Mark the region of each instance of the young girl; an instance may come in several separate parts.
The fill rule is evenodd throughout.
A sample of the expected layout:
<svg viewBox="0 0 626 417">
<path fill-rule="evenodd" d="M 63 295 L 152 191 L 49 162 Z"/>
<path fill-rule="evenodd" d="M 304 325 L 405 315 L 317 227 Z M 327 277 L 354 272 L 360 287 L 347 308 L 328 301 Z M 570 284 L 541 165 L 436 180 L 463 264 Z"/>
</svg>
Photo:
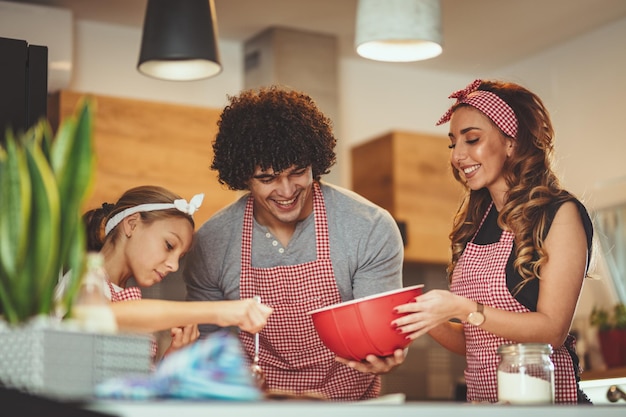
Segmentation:
<svg viewBox="0 0 626 417">
<path fill-rule="evenodd" d="M 199 335 L 197 325 L 204 323 L 216 324 L 223 327 L 234 326 L 251 333 L 259 332 L 266 324 L 272 309 L 251 298 L 231 301 L 199 302 L 173 301 L 141 298 L 140 288 L 127 286 L 131 276 L 139 287 L 148 287 L 160 282 L 170 273 L 178 270 L 181 257 L 188 251 L 191 245 L 195 226 L 192 215 L 200 206 L 204 195 L 197 195 L 188 202 L 166 189 L 156 186 L 140 186 L 126 191 L 115 204 L 104 203 L 101 207 L 88 211 L 84 216 L 87 228 L 88 250 L 103 253 L 104 267 L 108 276 L 108 288 L 106 292 L 112 302 L 111 306 L 121 331 L 153 332 L 171 329 L 171 345 L 166 354 L 195 341 Z"/>
</svg>

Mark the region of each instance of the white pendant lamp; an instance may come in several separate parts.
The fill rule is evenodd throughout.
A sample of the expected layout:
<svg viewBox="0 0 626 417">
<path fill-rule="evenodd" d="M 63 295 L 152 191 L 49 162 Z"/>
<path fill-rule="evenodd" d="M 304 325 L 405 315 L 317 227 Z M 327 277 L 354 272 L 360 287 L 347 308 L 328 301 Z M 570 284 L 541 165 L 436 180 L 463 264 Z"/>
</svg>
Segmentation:
<svg viewBox="0 0 626 417">
<path fill-rule="evenodd" d="M 184 81 L 205 79 L 219 74 L 222 69 L 217 42 L 217 27 L 214 0 L 148 0 L 144 22 L 142 41 L 139 61 L 137 67 L 140 72 L 151 77 L 165 80 Z"/>
<path fill-rule="evenodd" d="M 374 60 L 392 62 L 409 62 L 429 59 L 440 55 L 442 50 L 441 12 L 439 0 L 359 0 L 357 10 L 355 44 L 357 53 L 362 57 Z"/>
</svg>

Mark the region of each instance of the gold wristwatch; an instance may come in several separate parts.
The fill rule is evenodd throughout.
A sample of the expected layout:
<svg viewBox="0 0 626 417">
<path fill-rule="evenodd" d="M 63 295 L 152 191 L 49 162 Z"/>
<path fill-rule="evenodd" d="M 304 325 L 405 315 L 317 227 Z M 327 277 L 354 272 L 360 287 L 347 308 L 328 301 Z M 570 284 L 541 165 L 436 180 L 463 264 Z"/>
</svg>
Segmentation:
<svg viewBox="0 0 626 417">
<path fill-rule="evenodd" d="M 469 314 L 467 318 L 467 322 L 475 326 L 479 326 L 483 324 L 485 320 L 484 309 L 484 305 L 481 303 L 477 302 L 477 310 Z"/>
</svg>

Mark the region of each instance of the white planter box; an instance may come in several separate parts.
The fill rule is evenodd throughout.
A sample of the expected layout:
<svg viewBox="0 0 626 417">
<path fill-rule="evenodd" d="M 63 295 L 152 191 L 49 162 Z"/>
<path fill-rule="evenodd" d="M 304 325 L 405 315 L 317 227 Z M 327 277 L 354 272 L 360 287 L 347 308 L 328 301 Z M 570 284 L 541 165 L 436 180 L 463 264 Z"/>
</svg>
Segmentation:
<svg viewBox="0 0 626 417">
<path fill-rule="evenodd" d="M 151 347 L 151 339 L 150 335 L 106 334 L 87 333 L 53 328 L 33 328 L 26 326 L 22 328 L 0 329 L 0 380 L 4 385 L 32 393 L 56 398 L 77 400 L 93 397 L 94 386 L 109 378 L 132 374 L 149 374 L 152 370 Z"/>
</svg>

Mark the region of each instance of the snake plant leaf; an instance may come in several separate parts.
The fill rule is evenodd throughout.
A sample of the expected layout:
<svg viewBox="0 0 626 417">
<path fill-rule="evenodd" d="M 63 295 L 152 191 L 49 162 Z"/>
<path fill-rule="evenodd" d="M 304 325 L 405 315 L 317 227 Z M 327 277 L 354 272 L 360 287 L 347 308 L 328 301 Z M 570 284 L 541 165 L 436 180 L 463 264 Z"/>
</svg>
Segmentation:
<svg viewBox="0 0 626 417">
<path fill-rule="evenodd" d="M 5 257 L 13 251 L 7 250 L 6 245 L 10 240 L 2 244 L 2 240 L 7 238 L 8 230 L 2 226 L 6 223 L 6 219 L 2 218 L 1 214 L 7 210 L 6 205 L 8 191 L 5 185 L 5 180 L 7 180 L 7 172 L 8 156 L 6 150 L 0 145 L 0 314 L 11 319 L 15 319 L 15 310 L 12 304 L 12 298 L 10 293 L 11 287 L 11 279 L 13 275 L 8 272 L 6 266 L 4 265 L 5 261 L 3 257 L 2 249 L 5 248 L 4 255 Z M 11 256 L 10 260 L 14 263 L 15 259 Z M 3 230 L 6 233 L 2 234 Z"/>
<path fill-rule="evenodd" d="M 74 233 L 78 223 L 81 222 L 80 213 L 85 200 L 93 184 L 93 170 L 95 163 L 95 159 L 93 151 L 92 124 L 92 108 L 93 104 L 89 99 L 84 99 L 78 104 L 78 116 L 65 121 L 60 128 L 51 150 L 51 163 L 58 183 L 62 209 L 62 217 L 61 234 L 69 238 L 62 240 L 63 244 L 61 248 L 61 258 L 65 260 L 69 251 L 70 238 Z"/>
<path fill-rule="evenodd" d="M 26 250 L 31 204 L 31 194 L 30 179 L 24 150 L 10 131 L 6 137 L 6 149 L 0 162 L 0 269 L 10 275 L 23 265 Z"/>
<path fill-rule="evenodd" d="M 0 312 L 10 324 L 22 323 L 37 315 L 47 315 L 55 311 L 55 290 L 60 273 L 69 270 L 75 271 L 70 292 L 65 302 L 70 302 L 78 289 L 80 279 L 85 268 L 86 244 L 86 233 L 81 217 L 81 207 L 92 185 L 94 161 L 92 139 L 92 106 L 85 102 L 80 107 L 77 117 L 71 117 L 62 122 L 58 135 L 53 140 L 49 124 L 43 119 L 26 132 L 14 136 L 10 131 L 0 146 Z"/>
<path fill-rule="evenodd" d="M 51 164 L 59 184 L 59 190 L 62 197 L 67 197 L 71 200 L 66 205 L 80 208 L 89 191 L 93 181 L 93 169 L 95 162 L 92 133 L 93 123 L 93 101 L 84 98 L 78 105 L 79 115 L 65 121 L 60 128 L 51 150 Z"/>
<path fill-rule="evenodd" d="M 61 268 L 70 270 L 74 275 L 70 281 L 70 295 L 77 291 L 80 277 L 78 273 L 83 267 L 86 244 L 86 238 L 76 234 L 87 234 L 82 224 L 81 212 L 84 203 L 93 185 L 93 171 L 95 164 L 95 159 L 93 149 L 93 102 L 88 99 L 82 99 L 78 105 L 77 117 L 66 120 L 61 126 L 51 149 L 51 162 L 58 185 L 61 204 L 61 233 L 62 237 L 60 250 Z M 82 251 L 77 250 L 77 240 L 83 243 Z"/>
<path fill-rule="evenodd" d="M 18 322 L 20 317 L 14 294 L 19 290 L 16 286 L 17 272 L 25 265 L 28 246 L 29 222 L 31 210 L 31 191 L 30 180 L 24 148 L 15 137 L 11 131 L 7 131 L 5 139 L 6 148 L 0 152 L 0 300 L 2 313 L 7 320 L 12 323 Z"/>
<path fill-rule="evenodd" d="M 13 305 L 13 301 L 12 294 L 10 294 L 10 288 L 0 284 L 0 314 L 5 317 L 8 322 L 14 323 L 18 321 L 18 318 L 15 306 Z"/>
<path fill-rule="evenodd" d="M 40 146 L 44 155 L 48 161 L 51 166 L 51 150 L 53 142 L 53 133 L 49 123 L 45 120 L 42 120 L 39 124 L 40 128 L 43 130 L 42 135 L 41 142 Z"/>
<path fill-rule="evenodd" d="M 68 289 L 61 300 L 57 300 L 60 302 L 62 311 L 71 314 L 71 308 L 74 303 L 77 294 L 81 283 L 81 278 L 84 274 L 86 270 L 86 253 L 85 249 L 87 245 L 87 234 L 85 229 L 85 225 L 81 220 L 78 224 L 68 255 L 68 269 L 67 273 L 72 274 L 67 280 L 68 284 Z"/>
<path fill-rule="evenodd" d="M 30 241 L 31 249 L 27 254 L 30 258 L 23 269 L 23 280 L 27 281 L 29 285 L 22 283 L 21 297 L 32 297 L 32 307 L 26 309 L 25 313 L 32 315 L 49 313 L 52 305 L 51 295 L 45 292 L 46 288 L 54 286 L 58 279 L 59 268 L 60 216 L 61 211 L 58 186 L 53 172 L 46 157 L 41 148 L 42 132 L 39 128 L 36 137 L 27 143 L 26 152 L 32 187 L 32 208 Z M 27 300 L 21 299 L 23 305 L 28 305 Z"/>
</svg>

